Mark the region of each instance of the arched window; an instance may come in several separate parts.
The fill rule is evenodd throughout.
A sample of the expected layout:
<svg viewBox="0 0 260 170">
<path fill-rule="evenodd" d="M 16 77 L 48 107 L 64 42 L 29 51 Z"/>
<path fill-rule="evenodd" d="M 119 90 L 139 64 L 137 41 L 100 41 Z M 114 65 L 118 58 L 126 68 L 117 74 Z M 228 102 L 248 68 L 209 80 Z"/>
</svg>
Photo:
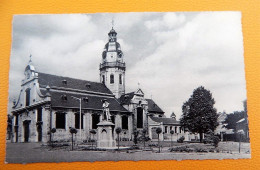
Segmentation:
<svg viewBox="0 0 260 170">
<path fill-rule="evenodd" d="M 110 76 L 110 84 L 114 84 L 114 75 L 112 73 Z"/>
<path fill-rule="evenodd" d="M 56 129 L 65 129 L 66 121 L 66 113 L 62 112 L 57 112 L 56 115 Z"/>
<path fill-rule="evenodd" d="M 102 83 L 105 84 L 105 77 L 106 76 L 102 75 Z"/>
<path fill-rule="evenodd" d="M 76 129 L 80 129 L 80 113 L 75 113 L 75 127 Z M 83 120 L 83 114 L 81 114 L 81 129 L 83 129 L 83 125 L 84 121 Z"/>
<path fill-rule="evenodd" d="M 122 76 L 123 75 L 119 74 L 119 84 L 122 84 Z"/>
<path fill-rule="evenodd" d="M 92 129 L 97 129 L 97 125 L 100 121 L 100 119 L 99 115 L 95 114 L 92 114 Z"/>
<path fill-rule="evenodd" d="M 37 120 L 38 122 L 42 121 L 42 107 L 39 107 L 37 110 Z"/>
<path fill-rule="evenodd" d="M 168 128 L 169 127 L 165 126 L 165 131 L 163 132 L 168 133 L 168 130 L 167 132 Z"/>
<path fill-rule="evenodd" d="M 122 117 L 122 129 L 124 129 L 128 130 L 128 116 L 124 115 Z"/>
<path fill-rule="evenodd" d="M 26 91 L 26 102 L 25 106 L 29 106 L 30 104 L 30 89 L 28 89 L 30 88 L 26 89 L 25 93 Z"/>
<path fill-rule="evenodd" d="M 143 109 L 140 107 L 138 107 L 137 110 L 137 128 L 143 128 Z"/>
</svg>

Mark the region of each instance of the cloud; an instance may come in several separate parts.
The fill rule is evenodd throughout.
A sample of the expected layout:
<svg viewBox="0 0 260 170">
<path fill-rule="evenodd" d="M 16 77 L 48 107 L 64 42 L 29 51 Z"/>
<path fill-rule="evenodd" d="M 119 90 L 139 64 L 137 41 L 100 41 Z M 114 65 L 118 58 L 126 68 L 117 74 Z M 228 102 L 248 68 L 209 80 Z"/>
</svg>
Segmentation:
<svg viewBox="0 0 260 170">
<path fill-rule="evenodd" d="M 203 85 L 213 93 L 218 111 L 224 111 L 230 112 L 243 109 L 242 101 L 246 98 L 243 52 L 243 40 L 241 26 L 241 14 L 237 12 L 210 12 L 188 13 L 114 13 L 92 14 L 44 15 L 18 15 L 13 18 L 13 39 L 10 70 L 10 100 L 18 94 L 24 69 L 29 59 L 29 54 L 33 54 L 33 62 L 38 71 L 67 76 L 94 81 L 99 81 L 99 66 L 103 49 L 108 39 L 107 34 L 111 28 L 111 19 L 115 20 L 114 28 L 118 34 L 118 41 L 124 54 L 124 59 L 126 63 L 126 92 L 135 91 L 139 83 L 147 98 L 152 97 L 169 117 L 173 110 L 179 119 L 181 112 L 181 106 L 190 96 L 194 88 Z"/>
<path fill-rule="evenodd" d="M 145 26 L 149 29 L 153 30 L 166 29 L 174 29 L 174 28 L 179 26 L 185 22 L 185 15 L 181 14 L 171 13 L 165 13 L 162 17 L 155 20 L 152 17 L 151 20 L 145 21 Z"/>
</svg>

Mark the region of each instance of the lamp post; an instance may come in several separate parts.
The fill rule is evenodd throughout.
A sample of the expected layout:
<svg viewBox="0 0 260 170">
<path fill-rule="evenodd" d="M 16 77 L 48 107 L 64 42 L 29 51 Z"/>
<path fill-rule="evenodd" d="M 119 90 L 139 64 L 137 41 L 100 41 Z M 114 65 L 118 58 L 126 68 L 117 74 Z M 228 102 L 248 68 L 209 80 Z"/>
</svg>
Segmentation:
<svg viewBox="0 0 260 170">
<path fill-rule="evenodd" d="M 82 108 L 81 110 L 82 106 L 82 100 L 86 100 L 87 102 L 88 98 L 87 97 L 81 98 L 76 97 L 72 96 L 70 96 L 74 99 L 79 100 L 79 105 L 80 103 L 79 110 L 79 115 L 80 113 L 79 118 L 80 116 L 79 125 L 80 139 L 81 140 L 82 139 L 81 132 L 81 125 L 82 111 L 81 112 Z"/>
<path fill-rule="evenodd" d="M 174 133 L 174 130 L 170 130 L 171 138 L 171 148 L 172 146 L 172 137 Z"/>
<path fill-rule="evenodd" d="M 241 136 L 244 135 L 244 131 L 241 129 L 242 130 L 238 130 L 239 138 L 239 152 L 240 154 L 241 146 Z"/>
</svg>

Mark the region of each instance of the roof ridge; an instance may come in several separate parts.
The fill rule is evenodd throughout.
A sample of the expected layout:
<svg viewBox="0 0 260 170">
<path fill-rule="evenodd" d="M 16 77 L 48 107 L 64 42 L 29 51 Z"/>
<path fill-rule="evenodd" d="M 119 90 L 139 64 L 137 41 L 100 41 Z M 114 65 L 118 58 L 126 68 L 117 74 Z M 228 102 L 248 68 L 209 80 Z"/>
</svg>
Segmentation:
<svg viewBox="0 0 260 170">
<path fill-rule="evenodd" d="M 128 92 L 130 93 L 126 93 L 123 95 L 127 95 L 133 93 L 135 92 Z"/>
<path fill-rule="evenodd" d="M 53 76 L 61 77 L 62 78 L 66 78 L 78 80 L 89 82 L 93 83 L 104 84 L 99 82 L 86 80 L 83 79 L 70 77 L 57 75 L 53 74 L 45 73 L 41 72 L 37 72 L 39 75 L 39 73 L 42 74 Z"/>
</svg>

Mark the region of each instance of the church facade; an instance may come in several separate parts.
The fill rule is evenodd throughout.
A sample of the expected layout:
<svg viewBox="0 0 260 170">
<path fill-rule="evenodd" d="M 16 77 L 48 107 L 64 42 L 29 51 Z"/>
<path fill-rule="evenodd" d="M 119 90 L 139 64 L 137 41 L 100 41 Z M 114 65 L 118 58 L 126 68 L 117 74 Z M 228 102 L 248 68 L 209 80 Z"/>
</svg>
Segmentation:
<svg viewBox="0 0 260 170">
<path fill-rule="evenodd" d="M 104 100 L 108 102 L 111 116 L 111 121 L 115 124 L 113 131 L 117 127 L 122 127 L 121 140 L 132 140 L 134 130 L 139 130 L 146 129 L 149 136 L 152 140 L 159 138 L 155 134 L 155 129 L 160 126 L 164 131 L 159 137 L 162 140 L 170 140 L 170 130 L 174 131 L 174 140 L 178 140 L 178 137 L 185 136 L 185 140 L 197 139 L 197 135 L 191 134 L 183 129 L 175 118 L 166 118 L 162 109 L 151 99 L 146 99 L 143 92 L 139 87 L 135 92 L 125 93 L 125 88 L 126 84 L 125 77 L 126 65 L 124 61 L 124 55 L 117 40 L 117 32 L 112 28 L 108 35 L 109 40 L 105 46 L 102 55 L 102 61 L 99 67 L 100 73 L 100 82 L 94 82 L 67 77 L 60 76 L 43 73 L 36 70 L 31 60 L 29 62 L 24 71 L 25 76 L 21 83 L 20 93 L 15 101 L 13 101 L 13 105 L 11 113 L 13 117 L 12 142 L 47 142 L 51 140 L 63 141 L 67 141 L 71 139 L 70 128 L 76 128 L 78 131 L 76 137 L 78 141 L 87 141 L 93 138 L 90 132 L 92 130 L 97 130 L 97 124 L 102 120 L 103 110 L 102 105 Z"/>
</svg>

